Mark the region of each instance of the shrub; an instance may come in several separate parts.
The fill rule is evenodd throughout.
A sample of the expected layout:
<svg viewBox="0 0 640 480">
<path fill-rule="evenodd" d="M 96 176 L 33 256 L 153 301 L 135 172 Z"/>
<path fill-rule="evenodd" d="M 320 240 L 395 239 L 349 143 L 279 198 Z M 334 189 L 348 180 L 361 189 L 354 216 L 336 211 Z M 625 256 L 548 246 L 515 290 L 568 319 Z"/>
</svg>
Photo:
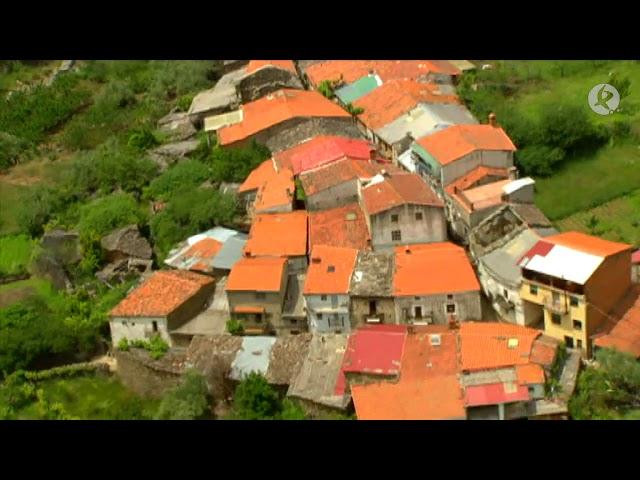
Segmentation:
<svg viewBox="0 0 640 480">
<path fill-rule="evenodd" d="M 356 116 L 361 114 L 364 113 L 364 108 L 360 107 L 356 107 L 351 104 L 353 103 L 347 103 L 345 109 L 352 115 Z"/>
<path fill-rule="evenodd" d="M 127 339 L 126 338 L 122 338 L 118 343 L 117 345 L 117 349 L 123 351 L 128 351 L 129 349 L 129 343 Z"/>
<path fill-rule="evenodd" d="M 78 229 L 82 240 L 90 240 L 92 236 L 101 236 L 110 232 L 115 229 L 132 224 L 144 224 L 146 220 L 146 215 L 138 205 L 133 197 L 128 194 L 114 194 L 97 199 L 85 205 L 80 208 L 80 220 L 78 224 Z"/>
<path fill-rule="evenodd" d="M 161 336 L 156 334 L 152 337 L 148 343 L 147 349 L 151 357 L 156 360 L 162 358 L 167 351 L 169 350 L 169 346 L 165 340 L 163 340 Z"/>
<path fill-rule="evenodd" d="M 214 181 L 237 182 L 242 182 L 249 174 L 254 169 L 264 161 L 270 158 L 271 154 L 268 148 L 254 141 L 246 147 L 232 148 L 223 148 L 218 146 L 214 147 L 210 157 L 212 165 L 212 178 Z"/>
<path fill-rule="evenodd" d="M 206 383 L 203 377 L 194 368 L 187 371 L 181 384 L 164 395 L 156 413 L 154 417 L 157 420 L 190 420 L 202 418 L 206 415 L 209 404 L 208 391 Z"/>
<path fill-rule="evenodd" d="M 330 99 L 334 98 L 335 94 L 333 88 L 333 82 L 329 80 L 323 80 L 318 86 L 317 90 L 324 96 L 329 99 Z"/>
<path fill-rule="evenodd" d="M 172 60 L 170 61 L 152 61 L 150 65 L 153 72 L 153 78 L 149 89 L 151 94 L 155 97 L 162 99 L 173 99 L 198 90 L 210 87 L 213 79 L 220 68 L 221 64 L 216 61 L 180 61 Z"/>
<path fill-rule="evenodd" d="M 306 413 L 299 403 L 291 399 L 285 398 L 282 402 L 282 406 L 281 411 L 277 418 L 281 420 L 305 420 L 308 418 Z"/>
<path fill-rule="evenodd" d="M 611 73 L 608 83 L 616 89 L 620 96 L 620 100 L 630 95 L 631 80 L 628 77 L 619 75 L 616 71 Z"/>
<path fill-rule="evenodd" d="M 543 176 L 548 176 L 552 174 L 555 166 L 561 162 L 565 157 L 565 152 L 559 148 L 552 148 L 548 146 L 535 144 L 526 147 L 516 153 L 516 161 L 524 173 L 528 175 Z"/>
<path fill-rule="evenodd" d="M 195 160 L 187 159 L 175 164 L 151 182 L 151 183 L 145 190 L 144 196 L 147 198 L 166 200 L 176 193 L 182 190 L 196 188 L 209 178 L 210 172 L 208 167 L 202 163 Z"/>
<path fill-rule="evenodd" d="M 226 329 L 231 335 L 235 335 L 239 336 L 244 334 L 244 328 L 241 322 L 241 321 L 232 318 L 226 322 Z"/>
<path fill-rule="evenodd" d="M 585 109 L 581 107 L 567 104 L 548 104 L 543 106 L 540 119 L 541 129 L 541 143 L 551 148 L 559 148 L 568 153 L 572 153 L 578 149 L 586 147 L 598 147 L 608 140 L 608 131 L 594 127 Z"/>
<path fill-rule="evenodd" d="M 129 146 L 138 150 L 141 151 L 147 150 L 160 144 L 159 140 L 156 137 L 150 129 L 146 128 L 142 128 L 133 130 L 128 139 L 128 146 Z"/>
<path fill-rule="evenodd" d="M 25 141 L 11 134 L 0 132 L 0 172 L 1 172 L 19 163 L 20 157 L 27 145 Z"/>
<path fill-rule="evenodd" d="M 183 112 L 187 112 L 189 109 L 193 101 L 193 99 L 195 95 L 191 94 L 187 94 L 180 97 L 176 103 L 176 105 L 179 111 Z"/>
<path fill-rule="evenodd" d="M 29 190 L 19 205 L 16 215 L 17 221 L 20 231 L 36 237 L 43 233 L 45 224 L 50 220 L 54 214 L 59 212 L 70 203 L 64 192 L 41 185 Z"/>
<path fill-rule="evenodd" d="M 252 372 L 240 382 L 235 391 L 233 401 L 233 412 L 232 417 L 238 419 L 252 420 L 259 419 L 274 419 L 282 411 L 282 404 L 277 392 L 267 381 L 264 376 L 256 372 Z"/>
</svg>

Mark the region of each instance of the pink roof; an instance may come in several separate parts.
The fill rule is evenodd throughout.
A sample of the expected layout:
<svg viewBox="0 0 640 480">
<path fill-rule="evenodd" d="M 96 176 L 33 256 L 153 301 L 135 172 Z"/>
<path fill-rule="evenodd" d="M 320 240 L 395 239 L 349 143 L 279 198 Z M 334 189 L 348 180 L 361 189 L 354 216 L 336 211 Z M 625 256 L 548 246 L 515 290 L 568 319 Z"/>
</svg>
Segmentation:
<svg viewBox="0 0 640 480">
<path fill-rule="evenodd" d="M 640 249 L 633 253 L 631 258 L 633 264 L 637 264 L 640 263 Z"/>
<path fill-rule="evenodd" d="M 494 384 L 487 384 L 467 387 L 465 394 L 465 405 L 470 406 L 495 405 L 499 404 L 510 403 L 529 400 L 529 394 L 527 386 L 519 386 L 513 383 L 509 389 L 509 384 L 503 383 L 496 383 Z"/>
</svg>

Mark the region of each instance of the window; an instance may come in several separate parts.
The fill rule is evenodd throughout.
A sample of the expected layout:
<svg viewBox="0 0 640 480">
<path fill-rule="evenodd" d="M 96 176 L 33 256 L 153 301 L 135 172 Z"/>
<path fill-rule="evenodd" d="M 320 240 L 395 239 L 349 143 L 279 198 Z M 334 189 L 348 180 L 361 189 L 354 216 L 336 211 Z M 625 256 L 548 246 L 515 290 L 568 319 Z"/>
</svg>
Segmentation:
<svg viewBox="0 0 640 480">
<path fill-rule="evenodd" d="M 133 322 L 132 321 L 131 326 L 135 327 L 135 322 Z"/>
<path fill-rule="evenodd" d="M 562 318 L 560 314 L 553 313 L 551 316 L 551 320 L 553 324 L 555 324 L 559 325 L 561 322 L 561 318 Z"/>
<path fill-rule="evenodd" d="M 327 296 L 325 295 L 321 295 L 321 301 L 325 301 L 327 300 Z"/>
<path fill-rule="evenodd" d="M 290 334 L 293 335 L 298 335 L 300 332 L 297 330 L 290 330 Z"/>
<path fill-rule="evenodd" d="M 154 333 L 157 333 L 158 331 L 158 326 L 157 321 L 153 321 L 152 324 L 152 328 Z"/>
<path fill-rule="evenodd" d="M 401 231 L 399 230 L 395 230 L 391 232 L 392 240 L 393 241 L 401 241 Z"/>
<path fill-rule="evenodd" d="M 335 272 L 335 266 L 333 265 L 329 265 L 327 269 L 327 273 L 328 272 L 330 273 Z"/>
<path fill-rule="evenodd" d="M 391 217 L 391 222 L 396 223 L 398 223 L 398 215 L 396 214 L 392 214 Z"/>
<path fill-rule="evenodd" d="M 453 300 L 453 296 L 452 294 L 448 294 L 447 296 L 447 300 Z"/>
<path fill-rule="evenodd" d="M 573 320 L 573 328 L 577 330 L 582 330 L 582 322 L 577 320 Z"/>
<path fill-rule="evenodd" d="M 261 323 L 262 321 L 262 315 L 258 314 L 257 313 L 254 317 L 256 323 Z"/>
<path fill-rule="evenodd" d="M 577 348 L 582 348 L 582 340 L 577 340 Z"/>
<path fill-rule="evenodd" d="M 266 298 L 266 294 L 263 292 L 256 292 L 255 294 L 255 298 L 261 300 Z"/>
<path fill-rule="evenodd" d="M 122 322 L 123 326 L 127 326 L 127 324 L 126 320 L 123 320 Z"/>
<path fill-rule="evenodd" d="M 570 299 L 570 305 L 573 307 L 577 307 L 579 304 L 579 300 L 577 297 L 571 296 Z"/>
<path fill-rule="evenodd" d="M 447 304 L 446 307 L 446 312 L 448 313 L 455 314 L 456 310 L 456 305 L 454 304 Z"/>
<path fill-rule="evenodd" d="M 290 318 L 290 323 L 293 324 L 297 324 L 297 319 L 293 318 L 291 320 Z"/>
<path fill-rule="evenodd" d="M 420 306 L 415 306 L 414 309 L 414 317 L 417 318 L 422 318 L 422 307 Z"/>
<path fill-rule="evenodd" d="M 422 212 L 418 212 L 415 214 L 415 218 L 417 221 L 421 221 L 423 219 L 423 215 Z"/>
<path fill-rule="evenodd" d="M 538 291 L 538 289 L 536 285 L 530 285 L 529 288 L 530 294 L 535 295 L 537 295 Z"/>
<path fill-rule="evenodd" d="M 414 300 L 420 300 L 421 297 L 417 296 L 413 297 L 416 299 Z"/>
<path fill-rule="evenodd" d="M 329 317 L 328 321 L 329 327 L 343 327 L 343 322 L 341 318 L 337 315 L 333 315 Z"/>
<path fill-rule="evenodd" d="M 573 348 L 574 346 L 574 340 L 572 337 L 566 336 L 564 338 L 567 348 Z"/>
</svg>

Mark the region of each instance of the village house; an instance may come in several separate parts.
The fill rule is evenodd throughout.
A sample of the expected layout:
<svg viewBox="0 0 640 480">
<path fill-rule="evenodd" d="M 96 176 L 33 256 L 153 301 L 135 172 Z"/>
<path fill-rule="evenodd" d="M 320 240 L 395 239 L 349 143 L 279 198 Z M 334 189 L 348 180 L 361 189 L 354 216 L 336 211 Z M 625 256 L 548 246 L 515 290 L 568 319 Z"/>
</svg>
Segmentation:
<svg viewBox="0 0 640 480">
<path fill-rule="evenodd" d="M 253 141 L 267 146 L 272 153 L 288 149 L 315 135 L 340 135 L 356 138 L 360 137 L 359 131 L 349 113 L 317 92 L 304 90 L 282 89 L 254 101 L 242 105 L 231 125 L 227 114 L 219 120 L 216 116 L 210 120 L 209 131 L 217 130 L 218 144 L 223 147 L 232 147 L 248 145 Z"/>
<path fill-rule="evenodd" d="M 321 245 L 359 249 L 370 249 L 371 242 L 365 217 L 358 203 L 352 203 L 344 206 L 326 210 L 314 211 L 308 213 L 309 235 L 309 252 L 316 246 Z"/>
<path fill-rule="evenodd" d="M 372 244 L 374 249 L 384 249 L 403 244 L 441 242 L 447 240 L 447 228 L 444 213 L 444 207 L 441 201 L 433 191 L 418 175 L 407 173 L 400 173 L 389 175 L 386 169 L 361 188 L 362 203 L 371 235 Z"/>
<path fill-rule="evenodd" d="M 222 227 L 214 227 L 214 228 L 190 237 L 170 251 L 164 263 L 171 267 L 182 270 L 189 270 L 212 275 L 217 278 L 228 274 L 235 264 L 241 257 L 247 238 L 246 234 Z"/>
<path fill-rule="evenodd" d="M 267 213 L 280 213 L 291 212 L 294 207 L 295 182 L 290 169 L 277 167 L 272 158 L 262 163 L 252 171 L 238 189 L 239 198 L 249 217 L 253 218 L 254 214 Z"/>
<path fill-rule="evenodd" d="M 149 278 L 127 295 L 110 313 L 110 326 L 112 342 L 116 346 L 122 339 L 133 340 L 149 340 L 153 335 L 158 335 L 170 345 L 174 345 L 171 332 L 196 316 L 206 308 L 212 296 L 215 286 L 214 280 L 210 277 L 192 272 L 184 271 L 163 270 L 154 272 Z"/>
<path fill-rule="evenodd" d="M 603 325 L 592 336 L 594 351 L 596 351 L 600 348 L 612 348 L 633 355 L 636 359 L 640 359 L 640 285 L 633 285 L 622 300 L 612 309 Z"/>
<path fill-rule="evenodd" d="M 410 245 L 395 248 L 395 269 L 393 277 L 393 292 L 395 299 L 396 317 L 399 323 L 410 324 L 444 324 L 453 319 L 459 321 L 476 320 L 482 318 L 480 294 L 480 287 L 471 264 L 463 248 L 451 243 L 441 243 Z"/>
<path fill-rule="evenodd" d="M 237 91 L 242 103 L 248 103 L 281 89 L 304 89 L 299 77 L 293 60 L 251 60 L 245 68 L 243 77 L 239 79 L 237 86 Z"/>
<path fill-rule="evenodd" d="M 350 314 L 352 329 L 369 324 L 396 324 L 395 306 L 393 294 L 393 274 L 395 266 L 395 253 L 388 251 L 372 251 L 360 250 L 358 254 L 349 289 L 351 300 L 351 307 Z"/>
<path fill-rule="evenodd" d="M 280 257 L 269 257 L 249 258 L 245 257 L 238 261 L 234 266 L 227 280 L 226 289 L 230 312 L 233 318 L 240 320 L 243 326 L 245 333 L 262 335 L 267 334 L 275 334 L 282 335 L 291 333 L 291 325 L 285 325 L 282 316 L 288 278 L 287 271 L 287 259 Z M 297 331 L 300 326 L 296 326 Z"/>
<path fill-rule="evenodd" d="M 543 321 L 545 333 L 566 343 L 568 347 L 581 349 L 590 357 L 592 352 L 590 337 L 600 329 L 606 321 L 608 313 L 625 295 L 631 286 L 630 275 L 632 246 L 609 241 L 576 232 L 566 232 L 542 238 L 524 255 L 519 263 L 522 270 L 522 285 L 520 289 L 520 296 L 524 302 L 525 323 L 530 325 Z"/>
<path fill-rule="evenodd" d="M 319 245 L 314 247 L 310 256 L 311 260 L 307 273 L 303 292 L 306 305 L 309 330 L 313 333 L 339 333 L 351 331 L 349 296 L 350 281 L 353 271 L 358 251 L 351 248 L 347 248 Z"/>
<path fill-rule="evenodd" d="M 240 99 L 236 90 L 236 85 L 244 75 L 244 67 L 230 71 L 225 74 L 218 80 L 213 88 L 198 93 L 193 99 L 187 114 L 192 124 L 199 128 L 203 126 L 206 118 L 235 110 L 240 106 Z"/>
<path fill-rule="evenodd" d="M 264 214 L 256 215 L 251 227 L 249 235 L 244 251 L 245 257 L 282 257 L 288 259 L 288 274 L 304 273 L 307 267 L 307 211 L 296 211 L 291 213 L 273 214 Z"/>
</svg>

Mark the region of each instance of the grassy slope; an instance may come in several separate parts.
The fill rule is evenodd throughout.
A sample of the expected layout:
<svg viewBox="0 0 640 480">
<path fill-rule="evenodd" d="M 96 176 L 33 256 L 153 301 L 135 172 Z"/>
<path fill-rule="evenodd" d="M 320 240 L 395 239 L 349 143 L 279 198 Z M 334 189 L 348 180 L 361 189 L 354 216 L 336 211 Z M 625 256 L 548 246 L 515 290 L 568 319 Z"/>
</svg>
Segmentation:
<svg viewBox="0 0 640 480">
<path fill-rule="evenodd" d="M 25 235 L 0 237 L 0 273 L 9 274 L 15 274 L 25 271 L 29 265 L 35 242 Z"/>
<path fill-rule="evenodd" d="M 35 277 L 29 279 L 0 285 L 0 308 L 4 307 L 28 297 L 37 296 L 41 297 L 48 305 L 53 305 L 57 302 L 62 301 L 60 295 L 56 292 L 51 283 L 47 280 Z"/>
</svg>

